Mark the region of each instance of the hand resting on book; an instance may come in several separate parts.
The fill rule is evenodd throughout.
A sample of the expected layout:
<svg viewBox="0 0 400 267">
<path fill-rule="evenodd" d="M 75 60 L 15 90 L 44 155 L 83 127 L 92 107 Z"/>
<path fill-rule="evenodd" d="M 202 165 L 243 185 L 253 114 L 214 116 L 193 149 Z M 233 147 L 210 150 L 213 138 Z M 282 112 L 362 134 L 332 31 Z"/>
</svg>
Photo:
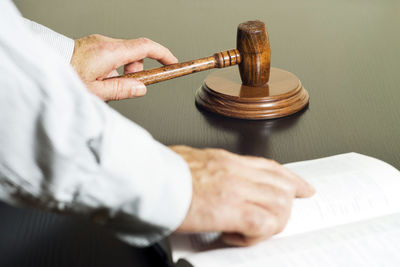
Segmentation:
<svg viewBox="0 0 400 267">
<path fill-rule="evenodd" d="M 190 167 L 193 183 L 193 193 L 192 202 L 186 217 L 176 232 L 185 233 L 215 231 L 222 232 L 223 241 L 231 245 L 246 246 L 254 244 L 282 231 L 288 220 L 290 214 L 293 198 L 298 197 L 311 197 L 314 193 L 314 188 L 298 176 L 274 161 L 256 157 L 246 156 L 241 156 L 219 149 L 196 149 L 184 146 L 174 146 L 170 147 L 185 159 Z"/>
</svg>

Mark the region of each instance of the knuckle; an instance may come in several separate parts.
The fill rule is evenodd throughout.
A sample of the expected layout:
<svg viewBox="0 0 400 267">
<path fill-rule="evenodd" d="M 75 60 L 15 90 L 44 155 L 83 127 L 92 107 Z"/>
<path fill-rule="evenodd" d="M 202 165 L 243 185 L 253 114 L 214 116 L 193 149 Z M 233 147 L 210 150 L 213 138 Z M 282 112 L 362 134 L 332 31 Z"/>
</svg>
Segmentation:
<svg viewBox="0 0 400 267">
<path fill-rule="evenodd" d="M 277 196 L 275 200 L 276 202 L 276 209 L 281 211 L 285 211 L 289 209 L 291 209 L 290 208 L 292 204 L 292 198 L 286 195 L 279 195 L 281 196 Z"/>
<path fill-rule="evenodd" d="M 231 153 L 226 150 L 219 148 L 215 148 L 217 149 L 213 149 L 213 153 L 216 158 L 216 159 L 226 161 L 231 159 L 232 157 L 232 153 Z"/>
<path fill-rule="evenodd" d="M 279 169 L 282 168 L 282 165 L 276 161 L 274 160 L 268 160 L 268 162 L 271 168 L 275 169 Z"/>
<path fill-rule="evenodd" d="M 151 43 L 152 42 L 149 38 L 143 37 L 142 37 L 138 39 L 138 42 L 143 45 L 146 45 Z"/>
<path fill-rule="evenodd" d="M 113 81 L 112 79 L 111 92 L 112 92 L 111 95 L 112 100 L 119 100 L 124 98 L 124 90 L 123 92 L 121 81 L 118 79 L 114 79 Z"/>
<path fill-rule="evenodd" d="M 245 211 L 242 216 L 244 217 L 242 219 L 245 226 L 248 230 L 250 232 L 254 234 L 260 235 L 264 233 L 266 231 L 265 222 L 267 221 L 265 217 L 260 212 L 252 211 Z"/>
<path fill-rule="evenodd" d="M 206 149 L 205 150 L 206 154 L 209 160 L 216 160 L 220 159 L 220 157 L 222 149 L 210 148 Z"/>
<path fill-rule="evenodd" d="M 292 182 L 285 182 L 284 184 L 283 182 L 281 188 L 282 186 L 283 193 L 292 198 L 295 194 L 296 190 L 296 187 L 294 183 Z"/>
<path fill-rule="evenodd" d="M 90 38 L 95 39 L 99 39 L 103 37 L 102 35 L 98 34 L 93 34 L 89 35 Z"/>
</svg>

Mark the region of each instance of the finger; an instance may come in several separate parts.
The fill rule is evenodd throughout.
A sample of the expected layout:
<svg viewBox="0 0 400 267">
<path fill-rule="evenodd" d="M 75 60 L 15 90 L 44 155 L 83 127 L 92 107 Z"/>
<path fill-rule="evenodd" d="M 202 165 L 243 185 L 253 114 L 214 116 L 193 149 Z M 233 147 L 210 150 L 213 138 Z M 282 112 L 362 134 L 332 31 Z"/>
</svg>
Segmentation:
<svg viewBox="0 0 400 267">
<path fill-rule="evenodd" d="M 265 179 L 265 183 L 275 184 L 295 184 L 296 197 L 310 197 L 315 193 L 315 189 L 303 179 L 280 164 L 278 162 L 259 157 L 247 156 L 241 156 L 224 150 L 216 149 L 209 149 L 208 151 L 214 158 L 222 163 L 229 164 L 229 167 L 233 173 L 241 173 L 245 170 L 261 170 L 265 171 L 264 175 L 258 175 L 252 176 L 247 174 L 247 177 L 254 180 L 256 177 L 256 181 L 261 182 Z M 275 176 L 271 175 L 275 172 Z"/>
<path fill-rule="evenodd" d="M 178 61 L 174 55 L 165 47 L 149 39 L 145 38 L 138 38 L 140 39 L 127 40 L 123 42 L 117 42 L 121 49 L 114 50 L 117 54 L 115 58 L 121 65 L 125 65 L 129 63 L 134 62 L 141 60 L 145 58 L 151 58 L 157 60 L 164 65 L 177 63 Z"/>
<path fill-rule="evenodd" d="M 225 222 L 222 229 L 218 230 L 230 233 L 238 233 L 242 235 L 247 237 L 260 238 L 267 238 L 271 236 L 276 233 L 278 224 L 276 216 L 270 212 L 256 205 L 248 204 L 243 204 L 235 208 L 235 210 L 231 210 L 229 215 L 229 219 L 227 222 L 225 216 Z"/>
<path fill-rule="evenodd" d="M 134 79 L 117 78 L 101 81 L 97 81 L 93 82 L 88 86 L 89 90 L 98 96 L 105 101 L 114 100 L 120 100 L 128 98 L 133 98 L 145 95 L 146 93 L 146 89 L 145 85 L 141 82 Z"/>
<path fill-rule="evenodd" d="M 244 236 L 240 234 L 234 233 L 223 233 L 221 237 L 222 240 L 225 244 L 235 246 L 250 246 L 260 242 L 261 241 L 268 239 L 269 237 L 262 236 L 258 237 L 252 237 Z"/>
<path fill-rule="evenodd" d="M 270 169 L 253 168 L 244 166 L 239 164 L 234 164 L 230 163 L 228 168 L 233 177 L 236 177 L 241 179 L 248 180 L 261 185 L 266 185 L 281 189 L 294 196 L 306 196 L 310 195 L 314 192 L 312 187 L 302 179 L 296 175 L 285 169 L 281 166 L 271 166 Z"/>
<path fill-rule="evenodd" d="M 289 170 L 281 166 L 281 167 L 271 170 L 265 171 L 264 177 L 260 181 L 265 181 L 265 183 L 273 184 L 280 187 L 284 189 L 288 187 L 294 188 L 294 196 L 300 198 L 305 198 L 310 197 L 315 194 L 315 190 L 313 186 L 297 175 L 293 173 Z M 270 174 L 273 173 L 273 175 Z"/>
<path fill-rule="evenodd" d="M 241 160 L 241 164 L 235 165 L 238 167 L 246 165 L 246 166 L 250 165 L 262 170 L 266 171 L 265 175 L 259 176 L 261 175 L 256 176 L 259 182 L 265 181 L 267 183 L 277 183 L 288 182 L 295 185 L 295 196 L 304 198 L 306 197 L 310 197 L 315 194 L 315 188 L 299 176 L 288 169 L 282 165 L 275 161 L 256 157 L 252 157 L 246 156 Z M 275 177 L 271 176 L 271 173 L 274 173 Z M 271 182 L 271 178 L 275 180 Z"/>
<path fill-rule="evenodd" d="M 299 198 L 305 198 L 313 196 L 315 194 L 315 190 L 314 187 L 302 178 L 288 169 L 281 165 L 275 169 L 275 170 L 277 174 L 281 177 L 283 177 L 287 178 L 289 182 L 294 184 L 295 186 L 295 196 Z"/>
<path fill-rule="evenodd" d="M 142 71 L 143 69 L 143 60 L 138 60 L 140 61 L 133 62 L 128 64 L 124 66 L 124 74 L 127 74 Z"/>
<path fill-rule="evenodd" d="M 291 210 L 294 197 L 293 192 L 289 192 L 281 189 L 277 187 L 265 184 L 255 183 L 251 183 L 241 187 L 240 194 L 243 199 L 247 199 L 246 201 L 251 204 L 257 205 L 262 208 L 266 210 L 276 216 L 278 224 L 277 229 L 278 232 L 282 231 L 286 225 L 290 215 Z"/>
<path fill-rule="evenodd" d="M 301 178 L 299 177 L 294 180 L 297 182 L 296 193 L 296 197 L 301 198 L 306 198 L 310 197 L 314 195 L 316 191 L 314 187 Z"/>
<path fill-rule="evenodd" d="M 211 152 L 215 151 L 223 157 L 226 157 L 236 162 L 241 165 L 248 166 L 246 167 L 263 168 L 269 169 L 272 167 L 276 167 L 281 164 L 273 160 L 268 159 L 261 157 L 252 156 L 244 155 L 239 155 L 225 150 L 219 149 L 211 149 Z"/>
</svg>

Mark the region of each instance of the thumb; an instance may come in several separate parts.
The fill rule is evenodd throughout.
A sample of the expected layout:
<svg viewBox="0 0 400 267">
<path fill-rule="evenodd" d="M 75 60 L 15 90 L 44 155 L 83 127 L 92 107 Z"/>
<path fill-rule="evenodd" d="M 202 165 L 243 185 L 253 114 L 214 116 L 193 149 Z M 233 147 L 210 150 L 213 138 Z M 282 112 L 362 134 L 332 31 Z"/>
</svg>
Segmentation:
<svg viewBox="0 0 400 267">
<path fill-rule="evenodd" d="M 145 95 L 147 90 L 145 85 L 141 82 L 137 80 L 129 78 L 115 78 L 113 79 L 109 79 L 101 81 L 95 81 L 88 84 L 88 89 L 93 93 L 105 101 L 114 100 L 120 100 L 128 98 L 132 98 L 139 97 Z"/>
</svg>

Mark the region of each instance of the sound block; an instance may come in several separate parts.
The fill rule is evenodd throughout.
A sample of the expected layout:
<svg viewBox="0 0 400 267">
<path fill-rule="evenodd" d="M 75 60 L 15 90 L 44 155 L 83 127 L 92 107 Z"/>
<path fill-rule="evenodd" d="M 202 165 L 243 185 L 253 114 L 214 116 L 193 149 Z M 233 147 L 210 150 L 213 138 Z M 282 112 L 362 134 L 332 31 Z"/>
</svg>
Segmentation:
<svg viewBox="0 0 400 267">
<path fill-rule="evenodd" d="M 290 115 L 299 111 L 307 105 L 309 98 L 308 92 L 305 90 L 300 81 L 295 75 L 287 71 L 276 68 L 271 68 L 269 81 L 266 85 L 259 87 L 251 87 L 242 85 L 238 68 L 226 68 L 214 72 L 207 76 L 202 86 L 196 91 L 196 104 L 203 109 L 226 116 L 236 118 L 254 120 L 279 118 Z"/>
</svg>

